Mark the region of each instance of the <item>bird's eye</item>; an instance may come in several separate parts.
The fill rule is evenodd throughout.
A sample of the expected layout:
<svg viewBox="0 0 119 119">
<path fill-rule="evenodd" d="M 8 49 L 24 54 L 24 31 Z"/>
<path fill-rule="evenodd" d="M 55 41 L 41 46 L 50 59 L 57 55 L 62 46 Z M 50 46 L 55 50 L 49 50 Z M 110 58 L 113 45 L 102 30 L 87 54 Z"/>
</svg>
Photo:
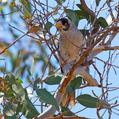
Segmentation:
<svg viewBox="0 0 119 119">
<path fill-rule="evenodd" d="M 66 31 L 68 30 L 70 26 L 69 23 L 65 23 L 64 22 L 63 27 L 64 25 L 63 30 Z"/>
<path fill-rule="evenodd" d="M 64 18 L 59 19 L 57 22 L 60 21 L 62 25 L 62 29 L 65 31 L 67 31 L 69 29 L 70 25 L 68 19 Z"/>
<path fill-rule="evenodd" d="M 70 26 L 68 20 L 69 19 L 63 18 L 61 20 L 63 27 L 64 25 L 63 30 L 66 31 L 68 30 Z"/>
<path fill-rule="evenodd" d="M 61 19 L 62 24 L 66 26 L 68 24 L 68 20 L 66 19 Z"/>
</svg>

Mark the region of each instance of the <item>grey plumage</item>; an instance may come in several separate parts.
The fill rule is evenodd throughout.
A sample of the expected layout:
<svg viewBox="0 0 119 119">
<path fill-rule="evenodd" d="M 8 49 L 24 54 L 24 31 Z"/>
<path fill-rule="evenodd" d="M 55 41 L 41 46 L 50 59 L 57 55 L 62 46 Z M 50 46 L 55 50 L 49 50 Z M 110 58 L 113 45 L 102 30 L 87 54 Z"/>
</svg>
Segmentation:
<svg viewBox="0 0 119 119">
<path fill-rule="evenodd" d="M 66 31 L 60 30 L 59 48 L 60 58 L 60 63 L 62 67 L 64 72 L 67 73 L 69 69 L 68 67 L 71 67 L 75 62 L 76 64 L 77 59 L 79 59 L 79 57 L 81 54 L 81 52 L 84 46 L 85 42 L 85 41 L 81 32 L 72 24 L 70 20 L 68 20 L 68 21 L 70 25 L 69 29 Z"/>
<path fill-rule="evenodd" d="M 72 67 L 80 58 L 82 51 L 84 48 L 86 43 L 82 34 L 69 19 L 63 18 L 57 21 L 59 22 L 56 23 L 56 27 L 59 31 L 60 35 L 59 44 L 59 58 L 60 64 L 65 75 L 66 74 L 67 74 Z M 89 67 L 82 66 L 80 65 L 74 72 L 74 76 L 78 74 L 80 74 L 84 79 L 87 83 L 88 85 L 93 86 L 97 86 L 98 84 L 96 80 L 92 78 L 92 76 L 87 72 L 87 68 Z M 69 96 L 72 100 L 72 96 L 69 95 L 68 98 Z M 67 95 L 64 96 L 67 97 Z"/>
<path fill-rule="evenodd" d="M 66 18 L 61 18 L 61 20 L 60 18 L 56 24 L 56 26 L 60 34 L 59 45 L 59 56 L 60 64 L 64 72 L 64 74 L 66 74 L 76 62 L 80 59 L 80 54 L 81 56 L 82 51 L 85 47 L 86 42 L 82 34 L 70 20 Z M 97 87 L 97 81 L 93 80 L 92 76 L 87 72 L 87 68 L 89 67 L 85 67 L 80 65 L 76 70 L 74 73 L 74 75 L 81 74 L 84 79 L 85 80 L 86 80 L 89 85 L 94 86 L 96 85 Z"/>
</svg>

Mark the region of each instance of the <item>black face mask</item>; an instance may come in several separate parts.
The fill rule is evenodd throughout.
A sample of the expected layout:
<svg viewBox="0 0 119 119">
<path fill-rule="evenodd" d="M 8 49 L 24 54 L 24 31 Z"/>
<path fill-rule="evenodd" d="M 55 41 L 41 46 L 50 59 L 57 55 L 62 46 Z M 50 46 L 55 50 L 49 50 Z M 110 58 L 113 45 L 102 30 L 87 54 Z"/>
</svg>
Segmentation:
<svg viewBox="0 0 119 119">
<path fill-rule="evenodd" d="M 67 31 L 69 29 L 70 25 L 68 22 L 68 19 L 64 18 L 62 18 L 60 19 L 56 22 L 61 21 L 63 26 L 64 26 L 66 27 L 62 29 L 65 31 Z"/>
</svg>

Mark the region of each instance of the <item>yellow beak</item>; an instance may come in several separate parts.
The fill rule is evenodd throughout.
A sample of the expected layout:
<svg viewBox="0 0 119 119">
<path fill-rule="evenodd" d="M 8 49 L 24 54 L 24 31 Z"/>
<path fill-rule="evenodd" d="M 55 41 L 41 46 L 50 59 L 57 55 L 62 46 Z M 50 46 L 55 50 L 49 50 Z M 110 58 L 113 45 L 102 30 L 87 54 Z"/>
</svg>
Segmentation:
<svg viewBox="0 0 119 119">
<path fill-rule="evenodd" d="M 55 25 L 57 29 L 61 29 L 62 28 L 62 24 L 61 21 L 58 21 Z"/>
</svg>

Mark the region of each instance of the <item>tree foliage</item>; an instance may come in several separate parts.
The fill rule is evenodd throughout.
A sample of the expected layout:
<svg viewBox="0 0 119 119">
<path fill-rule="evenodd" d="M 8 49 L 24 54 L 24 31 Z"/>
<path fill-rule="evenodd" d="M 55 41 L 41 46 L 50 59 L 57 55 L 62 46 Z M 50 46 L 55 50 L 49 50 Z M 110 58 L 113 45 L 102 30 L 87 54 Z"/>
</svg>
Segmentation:
<svg viewBox="0 0 119 119">
<path fill-rule="evenodd" d="M 107 0 L 97 0 L 92 3 L 92 7 L 88 1 L 80 0 L 81 1 L 61 0 L 13 0 L 7 1 L 2 0 L 0 3 L 0 46 L 0 95 L 1 102 L 0 109 L 0 118 L 3 117 L 7 119 L 15 119 L 24 117 L 30 119 L 34 118 L 41 119 L 40 115 L 46 115 L 43 117 L 52 119 L 59 118 L 79 118 L 92 118 L 82 113 L 89 108 L 90 110 L 88 113 L 93 112 L 90 108 L 94 108 L 96 113 L 93 118 L 95 117 L 100 118 L 105 118 L 105 115 L 108 115 L 108 119 L 114 116 L 118 117 L 119 113 L 118 111 L 119 105 L 117 97 L 118 90 L 119 88 L 116 82 L 118 82 L 117 74 L 118 77 L 118 56 L 119 44 L 114 42 L 118 35 L 119 29 L 118 25 L 119 17 L 119 5 L 117 1 Z M 59 34 L 54 26 L 57 20 L 62 17 L 68 17 L 77 27 L 83 34 L 87 41 L 87 49 L 83 53 L 82 58 L 75 64 L 80 66 L 82 62 L 90 57 L 90 62 L 86 62 L 86 65 L 89 65 L 92 76 L 99 82 L 99 86 L 95 87 L 90 87 L 86 81 L 80 75 L 75 77 L 74 79 L 70 81 L 74 67 L 71 70 L 65 77 L 60 70 L 58 51 L 58 44 Z M 70 106 L 64 107 L 60 104 L 61 99 L 57 92 L 60 91 L 62 92 L 63 89 L 69 93 L 77 92 L 76 98 L 75 111 Z M 64 84 L 62 83 L 65 78 L 69 79 L 69 83 Z M 52 105 L 54 111 L 49 110 Z M 49 109 L 48 115 L 44 112 Z M 108 15 L 110 19 L 106 20 Z M 64 92 L 61 94 L 64 95 Z"/>
</svg>

